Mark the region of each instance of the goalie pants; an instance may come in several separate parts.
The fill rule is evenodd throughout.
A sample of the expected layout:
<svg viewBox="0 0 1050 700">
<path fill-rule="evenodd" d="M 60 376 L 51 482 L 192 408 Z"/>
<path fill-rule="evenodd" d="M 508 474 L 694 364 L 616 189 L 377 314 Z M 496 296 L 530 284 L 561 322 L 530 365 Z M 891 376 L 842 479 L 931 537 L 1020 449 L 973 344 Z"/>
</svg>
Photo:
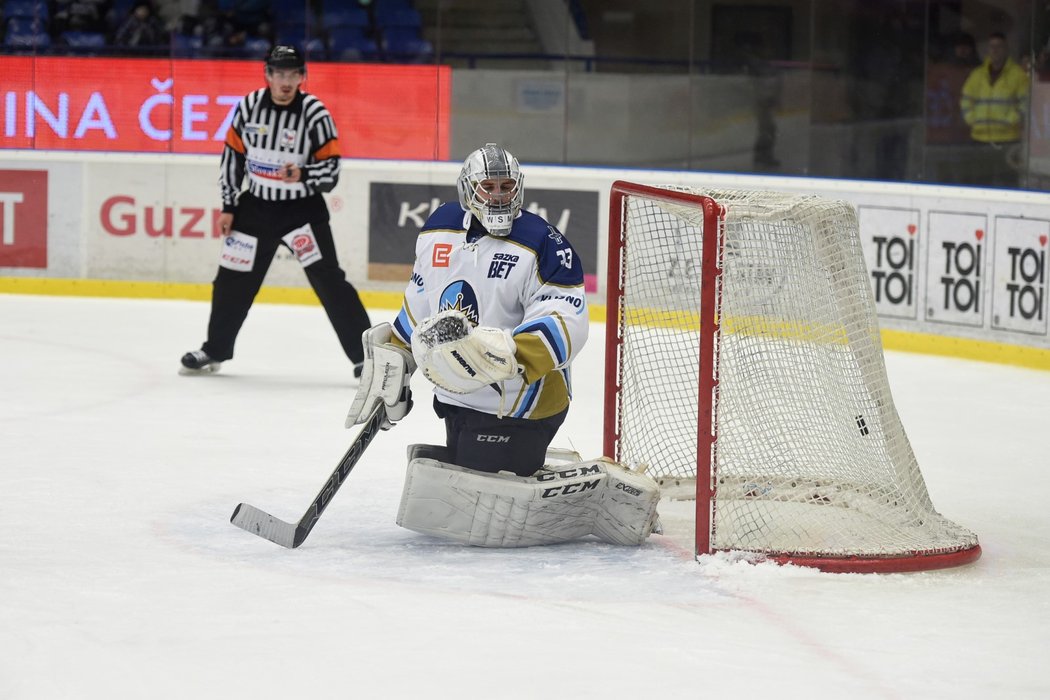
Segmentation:
<svg viewBox="0 0 1050 700">
<path fill-rule="evenodd" d="M 484 472 L 510 471 L 519 476 L 531 476 L 544 465 L 547 449 L 565 418 L 568 409 L 547 418 L 535 420 L 506 417 L 500 418 L 495 415 L 439 402 L 435 397 L 433 410 L 445 421 L 448 461 L 456 465 Z"/>
<path fill-rule="evenodd" d="M 279 246 L 286 245 L 281 237 L 309 222 L 321 255 L 319 259 L 304 268 L 307 279 L 321 303 L 337 335 L 344 352 L 353 363 L 361 362 L 364 356 L 361 335 L 372 325 L 356 289 L 350 284 L 338 262 L 326 204 L 320 194 L 297 200 L 271 202 L 260 199 L 246 192 L 241 196 L 232 229 L 255 238 L 257 243 L 254 263 L 250 271 L 236 271 L 220 266 L 213 284 L 212 301 L 207 340 L 201 348 L 212 358 L 221 362 L 232 358 L 236 339 Z"/>
</svg>

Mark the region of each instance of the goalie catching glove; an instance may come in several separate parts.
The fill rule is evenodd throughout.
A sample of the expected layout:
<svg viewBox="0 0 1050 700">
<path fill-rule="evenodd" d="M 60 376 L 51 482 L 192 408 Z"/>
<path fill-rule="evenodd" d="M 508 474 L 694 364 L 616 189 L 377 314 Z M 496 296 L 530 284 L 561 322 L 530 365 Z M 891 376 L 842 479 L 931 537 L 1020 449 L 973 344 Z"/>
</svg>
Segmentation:
<svg viewBox="0 0 1050 700">
<path fill-rule="evenodd" d="M 386 404 L 386 419 L 381 428 L 386 431 L 409 413 L 413 405 L 410 386 L 411 377 L 415 370 L 416 364 L 411 353 L 391 343 L 392 329 L 389 323 L 383 323 L 366 330 L 362 335 L 365 355 L 359 386 L 344 426 L 349 428 L 366 420 L 379 400 Z"/>
<path fill-rule="evenodd" d="M 498 328 L 473 325 L 459 310 L 446 310 L 426 319 L 415 329 L 412 339 L 412 351 L 415 359 L 426 378 L 437 386 L 455 394 L 467 394 L 494 383 L 505 381 L 519 376 L 521 369 L 515 357 L 516 345 L 509 332 Z"/>
</svg>

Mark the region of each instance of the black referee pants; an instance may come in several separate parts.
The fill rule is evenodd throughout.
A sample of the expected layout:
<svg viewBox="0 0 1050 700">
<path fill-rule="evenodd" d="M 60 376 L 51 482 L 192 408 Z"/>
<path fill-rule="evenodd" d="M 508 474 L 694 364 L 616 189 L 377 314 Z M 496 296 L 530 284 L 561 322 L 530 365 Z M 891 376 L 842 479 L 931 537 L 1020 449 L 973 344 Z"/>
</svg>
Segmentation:
<svg viewBox="0 0 1050 700">
<path fill-rule="evenodd" d="M 364 356 L 361 336 L 372 324 L 356 290 L 347 279 L 338 262 L 326 205 L 322 196 L 317 195 L 297 200 L 268 202 L 244 192 L 239 202 L 232 229 L 257 239 L 255 260 L 251 270 L 242 272 L 220 267 L 213 283 L 211 313 L 208 326 L 208 337 L 202 348 L 213 360 L 222 361 L 233 358 L 235 341 L 279 246 L 285 244 L 281 237 L 309 222 L 322 257 L 304 268 L 308 280 L 321 303 L 337 335 L 344 352 L 353 363 L 361 362 Z"/>
</svg>

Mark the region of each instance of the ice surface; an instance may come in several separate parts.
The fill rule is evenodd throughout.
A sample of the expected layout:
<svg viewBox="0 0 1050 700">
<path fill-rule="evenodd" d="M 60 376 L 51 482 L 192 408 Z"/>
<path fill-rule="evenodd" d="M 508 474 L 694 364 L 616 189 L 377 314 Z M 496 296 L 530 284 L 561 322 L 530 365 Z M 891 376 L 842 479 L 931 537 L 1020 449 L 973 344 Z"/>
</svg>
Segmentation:
<svg viewBox="0 0 1050 700">
<path fill-rule="evenodd" d="M 178 357 L 201 342 L 209 307 L 202 303 L 0 295 L 0 699 L 101 698 L 615 698 L 789 697 L 912 698 L 1050 697 L 1050 379 L 1050 373 L 892 352 L 887 359 L 894 396 L 938 510 L 979 534 L 985 556 L 971 567 L 915 574 L 840 575 L 718 558 L 693 562 L 686 503 L 661 506 L 668 531 L 640 548 L 619 548 L 594 541 L 510 551 L 464 548 L 402 530 L 394 524 L 408 444 L 444 440 L 424 380 L 416 376 L 416 410 L 393 430 L 377 437 L 302 548 L 289 551 L 233 527 L 228 520 L 236 503 L 245 501 L 286 520 L 298 520 L 341 456 L 352 434 L 341 427 L 354 392 L 350 369 L 320 307 L 255 306 L 238 341 L 237 357 L 212 377 L 179 377 Z M 602 328 L 595 324 L 584 358 L 575 364 L 576 401 L 555 445 L 573 447 L 585 457 L 601 454 Z M 394 312 L 376 308 L 373 320 L 388 320 Z"/>
</svg>

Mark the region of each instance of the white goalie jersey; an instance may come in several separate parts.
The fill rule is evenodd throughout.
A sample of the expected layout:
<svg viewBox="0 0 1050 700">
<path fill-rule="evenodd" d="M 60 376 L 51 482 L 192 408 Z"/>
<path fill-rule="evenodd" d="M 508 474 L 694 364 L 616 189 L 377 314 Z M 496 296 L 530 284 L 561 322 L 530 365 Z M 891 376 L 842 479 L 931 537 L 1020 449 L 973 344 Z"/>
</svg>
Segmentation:
<svg viewBox="0 0 1050 700">
<path fill-rule="evenodd" d="M 465 212 L 458 203 L 447 203 L 438 208 L 426 221 L 417 240 L 415 264 L 401 310 L 392 326 L 396 338 L 409 347 L 416 324 L 442 311 L 457 309 L 476 325 L 509 329 L 516 344 L 515 356 L 523 372 L 522 376 L 466 394 L 455 394 L 435 386 L 434 392 L 441 402 L 489 413 L 520 418 L 542 419 L 557 414 L 568 406 L 571 395 L 570 364 L 587 340 L 589 325 L 582 266 L 568 239 L 543 218 L 523 210 L 514 221 L 510 235 L 502 237 L 489 236 L 469 212 Z"/>
</svg>

